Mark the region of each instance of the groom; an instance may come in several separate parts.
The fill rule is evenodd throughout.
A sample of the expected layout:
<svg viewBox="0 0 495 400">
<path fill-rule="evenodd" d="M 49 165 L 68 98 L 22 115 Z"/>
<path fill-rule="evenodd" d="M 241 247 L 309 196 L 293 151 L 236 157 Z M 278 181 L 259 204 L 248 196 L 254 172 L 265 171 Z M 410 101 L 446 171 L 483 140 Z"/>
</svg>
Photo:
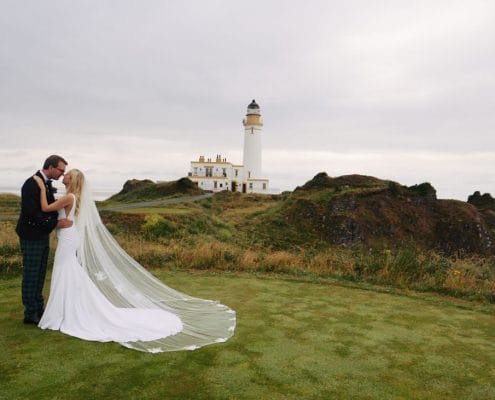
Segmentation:
<svg viewBox="0 0 495 400">
<path fill-rule="evenodd" d="M 20 239 L 21 250 L 23 258 L 22 299 L 24 307 L 24 323 L 37 325 L 44 311 L 44 303 L 42 291 L 45 279 L 49 249 L 49 233 L 56 228 L 66 228 L 71 226 L 72 222 L 66 219 L 57 221 L 58 213 L 54 212 L 46 213 L 41 210 L 40 199 L 40 189 L 32 176 L 27 179 L 22 187 L 21 210 L 20 216 L 17 224 L 16 231 Z M 63 158 L 57 155 L 51 155 L 45 161 L 42 169 L 35 174 L 43 179 L 47 188 L 46 193 L 48 204 L 55 202 L 54 194 L 56 189 L 52 187 L 52 179 L 57 180 L 64 175 L 67 163 Z"/>
</svg>

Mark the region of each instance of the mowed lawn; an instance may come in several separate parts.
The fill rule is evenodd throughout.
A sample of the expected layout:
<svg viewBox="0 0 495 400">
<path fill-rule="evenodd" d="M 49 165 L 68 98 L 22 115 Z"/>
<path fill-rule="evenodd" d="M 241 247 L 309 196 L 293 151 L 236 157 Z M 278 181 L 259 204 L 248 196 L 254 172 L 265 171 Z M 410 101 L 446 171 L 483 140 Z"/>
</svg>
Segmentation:
<svg viewBox="0 0 495 400">
<path fill-rule="evenodd" d="M 155 272 L 159 277 L 173 287 L 193 295 L 222 301 L 237 311 L 238 323 L 235 335 L 229 342 L 205 347 L 195 351 L 151 354 L 130 350 L 116 344 L 86 342 L 58 333 L 23 325 L 19 278 L 0 280 L 0 399 L 357 399 L 495 399 L 495 306 L 478 304 L 429 294 L 409 293 L 395 294 L 371 287 L 346 287 L 334 282 L 311 283 L 248 275 L 219 275 L 182 272 Z"/>
</svg>

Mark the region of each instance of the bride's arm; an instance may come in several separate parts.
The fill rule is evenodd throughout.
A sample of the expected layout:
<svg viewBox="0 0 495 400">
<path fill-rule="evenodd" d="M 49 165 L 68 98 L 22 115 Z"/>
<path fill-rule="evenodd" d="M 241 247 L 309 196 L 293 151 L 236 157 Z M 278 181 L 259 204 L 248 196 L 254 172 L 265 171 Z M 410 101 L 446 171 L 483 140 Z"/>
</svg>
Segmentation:
<svg viewBox="0 0 495 400">
<path fill-rule="evenodd" d="M 50 212 L 57 211 L 63 208 L 68 205 L 71 205 L 73 201 L 73 197 L 69 195 L 65 195 L 54 202 L 48 205 L 46 194 L 46 188 L 42 179 L 37 176 L 33 176 L 39 187 L 41 192 L 40 195 L 41 209 L 45 212 Z"/>
</svg>

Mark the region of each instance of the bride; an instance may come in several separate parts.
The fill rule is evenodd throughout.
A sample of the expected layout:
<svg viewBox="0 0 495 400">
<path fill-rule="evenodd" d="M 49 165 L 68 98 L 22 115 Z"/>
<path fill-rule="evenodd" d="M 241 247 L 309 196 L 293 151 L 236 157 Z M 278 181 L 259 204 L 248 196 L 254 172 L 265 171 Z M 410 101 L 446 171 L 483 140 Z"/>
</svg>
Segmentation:
<svg viewBox="0 0 495 400">
<path fill-rule="evenodd" d="M 83 339 L 104 342 L 115 341 L 129 348 L 153 353 L 167 351 L 192 350 L 211 343 L 224 342 L 233 335 L 236 323 L 235 311 L 215 301 L 191 297 L 166 286 L 147 271 L 121 248 L 102 223 L 87 183 L 81 171 L 73 169 L 65 174 L 63 181 L 67 194 L 48 205 L 43 181 L 38 177 L 34 177 L 41 190 L 41 205 L 43 212 L 58 211 L 60 217 L 74 221 L 72 227 L 57 230 L 58 245 L 56 249 L 52 275 L 50 293 L 46 308 L 38 326 L 43 329 L 59 330 L 64 333 Z"/>
</svg>

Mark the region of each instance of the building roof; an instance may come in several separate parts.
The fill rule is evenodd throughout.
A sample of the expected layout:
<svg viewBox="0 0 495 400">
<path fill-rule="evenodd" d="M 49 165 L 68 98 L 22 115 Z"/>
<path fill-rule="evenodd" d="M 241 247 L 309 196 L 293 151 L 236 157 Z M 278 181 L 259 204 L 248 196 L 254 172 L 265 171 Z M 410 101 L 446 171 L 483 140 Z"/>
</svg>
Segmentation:
<svg viewBox="0 0 495 400">
<path fill-rule="evenodd" d="M 217 165 L 226 166 L 231 165 L 229 166 L 234 166 L 231 162 L 225 161 L 227 162 L 219 161 L 213 161 L 209 160 L 211 161 L 192 161 L 189 163 L 193 164 L 210 165 L 214 164 Z"/>
</svg>

